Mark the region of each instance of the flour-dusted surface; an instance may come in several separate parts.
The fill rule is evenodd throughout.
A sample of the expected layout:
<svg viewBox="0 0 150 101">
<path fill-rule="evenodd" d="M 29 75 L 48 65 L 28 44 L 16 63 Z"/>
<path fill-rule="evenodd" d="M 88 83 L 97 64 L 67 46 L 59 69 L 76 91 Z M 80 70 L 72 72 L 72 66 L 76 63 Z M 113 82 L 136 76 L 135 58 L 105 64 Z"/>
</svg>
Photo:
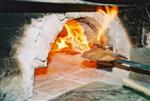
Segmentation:
<svg viewBox="0 0 150 101">
<path fill-rule="evenodd" d="M 122 79 L 128 77 L 128 72 L 123 70 L 120 70 L 116 68 L 113 69 L 113 72 L 104 71 L 100 69 L 94 68 L 85 67 L 81 65 L 81 61 L 86 60 L 79 55 L 81 54 L 75 55 L 69 55 L 61 53 L 58 53 L 57 55 L 56 53 L 52 60 L 48 65 L 48 73 L 44 75 L 40 75 L 35 77 L 35 89 L 34 100 L 37 101 L 46 101 L 54 98 L 73 89 L 80 87 L 94 81 L 98 81 L 112 84 L 117 85 L 122 85 Z"/>
</svg>

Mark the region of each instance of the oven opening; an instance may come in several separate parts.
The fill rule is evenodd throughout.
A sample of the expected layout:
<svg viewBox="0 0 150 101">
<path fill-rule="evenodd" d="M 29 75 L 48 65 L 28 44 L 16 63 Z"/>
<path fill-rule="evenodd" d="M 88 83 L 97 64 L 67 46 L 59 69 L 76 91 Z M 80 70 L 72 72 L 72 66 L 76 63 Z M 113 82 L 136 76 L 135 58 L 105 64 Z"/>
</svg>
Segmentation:
<svg viewBox="0 0 150 101">
<path fill-rule="evenodd" d="M 149 101 L 150 63 L 150 22 L 149 17 L 150 7 L 149 3 L 145 4 L 144 2 L 138 3 L 133 2 L 129 3 L 128 1 L 124 2 L 120 1 L 110 2 L 105 3 L 106 1 L 101 2 L 96 0 L 68 0 L 61 1 L 32 2 L 23 2 L 19 1 L 9 2 L 4 2 L 0 3 L 0 58 L 0 101 L 76 101 L 97 101 L 101 100 L 103 101 L 114 100 L 114 101 L 119 99 L 122 101 L 126 100 L 133 101 L 140 99 L 143 101 Z"/>
</svg>

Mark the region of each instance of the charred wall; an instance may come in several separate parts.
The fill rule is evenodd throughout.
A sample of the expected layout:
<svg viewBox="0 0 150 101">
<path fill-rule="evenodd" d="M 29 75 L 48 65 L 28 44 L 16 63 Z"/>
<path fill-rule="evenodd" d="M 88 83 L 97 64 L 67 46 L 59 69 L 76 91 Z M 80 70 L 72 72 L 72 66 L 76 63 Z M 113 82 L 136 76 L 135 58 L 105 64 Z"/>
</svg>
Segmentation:
<svg viewBox="0 0 150 101">
<path fill-rule="evenodd" d="M 150 31 L 150 3 L 147 3 L 147 4 L 128 9 L 122 9 L 122 11 L 120 11 L 119 16 L 128 33 L 132 46 L 132 48 L 130 50 L 130 60 L 137 62 L 146 64 L 150 64 Z M 150 80 L 148 75 L 141 74 L 133 72 L 130 72 L 130 78 L 137 80 L 144 81 L 149 83 Z"/>
<path fill-rule="evenodd" d="M 0 13 L 0 101 L 9 101 L 16 100 L 17 96 L 15 93 L 15 92 L 21 95 L 24 92 L 20 92 L 19 89 L 21 89 L 20 85 L 22 72 L 19 65 L 18 61 L 15 56 L 15 53 L 16 51 L 14 47 L 11 47 L 15 44 L 20 44 L 18 40 L 23 37 L 23 33 L 24 29 L 23 26 L 27 24 L 30 24 L 32 18 L 36 18 L 42 16 L 42 14 L 38 13 L 37 14 L 31 13 Z"/>
<path fill-rule="evenodd" d="M 120 10 L 119 15 L 120 18 L 128 32 L 130 37 L 130 39 L 133 45 L 137 46 L 138 47 L 143 47 L 148 44 L 147 41 L 148 40 L 147 37 L 146 33 L 150 32 L 150 3 L 140 6 L 137 6 L 132 8 L 124 9 L 124 8 Z"/>
</svg>

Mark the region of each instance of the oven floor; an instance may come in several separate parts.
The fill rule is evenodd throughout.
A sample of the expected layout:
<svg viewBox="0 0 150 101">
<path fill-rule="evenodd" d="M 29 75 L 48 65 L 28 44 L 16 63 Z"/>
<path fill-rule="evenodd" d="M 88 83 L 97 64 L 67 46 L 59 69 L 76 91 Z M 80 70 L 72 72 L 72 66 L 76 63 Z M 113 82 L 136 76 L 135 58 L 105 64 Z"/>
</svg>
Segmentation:
<svg viewBox="0 0 150 101">
<path fill-rule="evenodd" d="M 149 101 L 149 98 L 131 89 L 122 87 L 120 86 L 113 85 L 100 82 L 93 82 L 91 83 L 90 83 L 82 87 L 80 87 L 78 88 L 61 95 L 61 96 L 58 97 L 54 99 L 48 101 Z"/>
<path fill-rule="evenodd" d="M 79 55 L 68 55 L 60 53 L 57 54 L 56 53 L 51 62 L 51 63 L 48 64 L 48 70 L 47 74 L 38 76 L 35 77 L 35 88 L 34 101 L 45 101 L 53 99 L 65 93 L 74 89 L 85 85 L 92 82 L 96 81 L 110 84 L 117 85 L 122 85 L 122 79 L 124 78 L 128 78 L 128 74 L 130 74 L 126 71 L 115 68 L 114 67 L 112 71 L 108 71 L 100 69 L 85 67 L 81 66 L 81 63 L 84 59 Z"/>
</svg>

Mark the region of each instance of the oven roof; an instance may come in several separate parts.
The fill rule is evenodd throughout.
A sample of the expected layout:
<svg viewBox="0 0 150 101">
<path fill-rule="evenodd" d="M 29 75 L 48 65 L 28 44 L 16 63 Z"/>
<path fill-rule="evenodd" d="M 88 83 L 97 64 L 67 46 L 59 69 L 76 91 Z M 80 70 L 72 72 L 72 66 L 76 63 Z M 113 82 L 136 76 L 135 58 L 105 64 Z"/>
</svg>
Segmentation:
<svg viewBox="0 0 150 101">
<path fill-rule="evenodd" d="M 112 6 L 124 7 L 128 8 L 135 7 L 143 6 L 146 2 L 145 0 L 1 0 L 0 3 L 0 12 L 59 12 L 74 12 L 95 11 L 95 8 L 98 6 L 103 6 L 107 5 Z"/>
<path fill-rule="evenodd" d="M 139 5 L 144 4 L 150 2 L 149 0 L 7 0 L 7 1 L 14 1 L 25 2 L 37 2 L 48 3 L 52 3 L 67 4 L 65 3 L 72 4 L 83 4 L 98 5 L 103 5 L 107 4 L 108 6 L 108 4 L 113 5 Z M 4 0 L 1 1 L 6 1 Z"/>
</svg>

